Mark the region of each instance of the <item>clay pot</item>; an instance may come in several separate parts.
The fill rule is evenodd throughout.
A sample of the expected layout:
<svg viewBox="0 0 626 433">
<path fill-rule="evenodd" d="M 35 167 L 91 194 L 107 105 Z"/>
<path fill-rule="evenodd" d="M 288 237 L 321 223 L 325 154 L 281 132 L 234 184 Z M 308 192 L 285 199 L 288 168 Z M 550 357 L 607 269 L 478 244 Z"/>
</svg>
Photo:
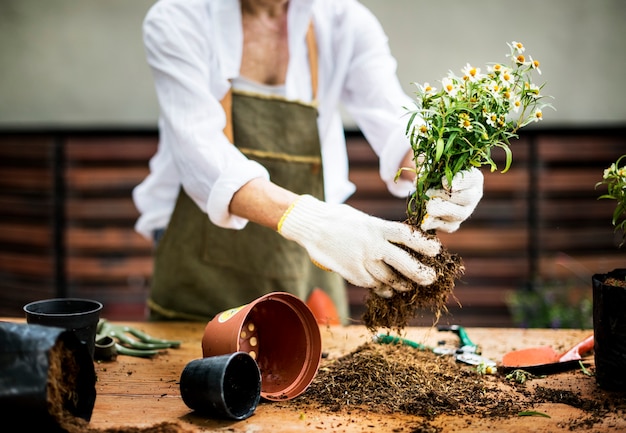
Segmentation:
<svg viewBox="0 0 626 433">
<path fill-rule="evenodd" d="M 616 269 L 606 274 L 597 274 L 592 276 L 593 292 L 593 322 L 595 342 L 594 346 L 595 368 L 596 383 L 602 388 L 609 390 L 626 391 L 626 316 L 624 312 L 626 308 L 626 288 L 605 284 L 606 279 L 612 277 L 624 280 L 626 276 L 626 269 Z"/>
<path fill-rule="evenodd" d="M 261 397 L 274 401 L 292 399 L 305 391 L 317 373 L 321 358 L 321 337 L 319 327 L 314 316 L 305 303 L 295 296 L 284 292 L 275 292 L 263 296 L 246 305 L 222 312 L 207 324 L 202 341 L 203 356 L 207 357 L 244 351 L 257 361 L 261 374 Z"/>
<path fill-rule="evenodd" d="M 254 359 L 248 354 L 243 351 L 230 354 L 216 356 L 193 360 L 187 364 L 181 375 L 180 382 L 181 397 L 187 406 L 199 413 L 215 417 L 239 420 L 245 419 L 253 414 L 260 400 L 261 378 L 259 369 Z"/>
<path fill-rule="evenodd" d="M 74 333 L 82 343 L 86 345 L 89 353 L 93 360 L 95 348 L 95 339 L 100 312 L 104 306 L 99 302 L 94 300 L 71 298 L 56 298 L 31 302 L 23 307 L 26 315 L 27 323 L 63 328 Z"/>
</svg>

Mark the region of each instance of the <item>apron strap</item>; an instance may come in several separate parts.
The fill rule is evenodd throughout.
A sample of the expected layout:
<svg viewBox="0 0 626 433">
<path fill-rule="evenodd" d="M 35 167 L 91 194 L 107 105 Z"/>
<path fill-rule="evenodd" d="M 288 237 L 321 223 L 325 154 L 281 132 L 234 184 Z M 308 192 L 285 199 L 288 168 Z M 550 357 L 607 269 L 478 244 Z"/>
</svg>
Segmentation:
<svg viewBox="0 0 626 433">
<path fill-rule="evenodd" d="M 318 81 L 318 51 L 313 23 L 312 20 L 309 25 L 306 37 L 309 58 L 309 62 L 311 74 L 312 98 L 314 101 L 317 99 Z"/>
<path fill-rule="evenodd" d="M 307 31 L 306 38 L 308 51 L 308 55 L 311 74 L 312 97 L 315 102 L 317 97 L 318 85 L 318 51 L 313 23 L 311 20 Z M 232 88 L 229 89 L 220 102 L 226 115 L 226 124 L 224 128 L 224 133 L 231 143 L 234 143 L 232 123 Z"/>
</svg>

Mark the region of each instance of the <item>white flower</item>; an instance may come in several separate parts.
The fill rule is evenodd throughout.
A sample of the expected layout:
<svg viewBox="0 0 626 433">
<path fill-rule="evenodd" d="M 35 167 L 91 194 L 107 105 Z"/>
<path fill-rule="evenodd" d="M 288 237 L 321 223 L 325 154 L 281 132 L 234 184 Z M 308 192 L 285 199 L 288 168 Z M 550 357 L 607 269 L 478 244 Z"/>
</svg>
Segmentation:
<svg viewBox="0 0 626 433">
<path fill-rule="evenodd" d="M 522 54 L 525 50 L 525 48 L 524 46 L 521 42 L 512 41 L 511 44 L 512 49 L 518 53 Z"/>
<path fill-rule="evenodd" d="M 468 62 L 465 67 L 462 70 L 462 71 L 464 75 L 464 79 L 467 79 L 472 82 L 476 82 L 482 78 L 482 74 L 480 74 L 480 68 L 478 68 L 471 66 Z"/>
<path fill-rule="evenodd" d="M 417 85 L 421 93 L 426 95 L 433 94 L 436 90 L 436 88 L 431 86 L 428 82 L 426 82 L 422 85 L 418 84 Z"/>
<path fill-rule="evenodd" d="M 539 67 L 540 66 L 540 62 L 536 60 L 533 59 L 532 56 L 529 56 L 529 61 L 531 68 L 535 70 L 541 75 L 541 71 Z"/>
<path fill-rule="evenodd" d="M 459 87 L 451 77 L 444 77 L 442 80 L 442 84 L 443 88 L 447 94 L 451 97 L 455 98 L 459 90 Z"/>
<path fill-rule="evenodd" d="M 466 129 L 467 131 L 471 131 L 473 127 L 470 117 L 467 113 L 461 113 L 459 116 L 459 121 L 458 123 L 459 127 Z"/>
<path fill-rule="evenodd" d="M 537 109 L 533 112 L 532 119 L 535 122 L 542 120 L 543 116 L 542 110 L 541 109 Z"/>
<path fill-rule="evenodd" d="M 502 64 L 496 63 L 496 64 L 489 66 L 488 67 L 488 71 L 493 74 L 497 76 L 498 75 L 502 72 L 504 68 Z"/>
<path fill-rule="evenodd" d="M 513 99 L 511 102 L 512 111 L 516 113 L 519 112 L 520 107 L 522 106 L 522 102 L 519 96 L 517 95 L 516 94 L 513 98 Z"/>
<path fill-rule="evenodd" d="M 536 99 L 540 97 L 540 91 L 539 87 L 535 84 L 531 83 L 525 83 L 525 89 L 526 93 Z"/>
<path fill-rule="evenodd" d="M 498 100 L 502 99 L 503 95 L 503 87 L 497 82 L 494 81 L 489 83 L 488 88 L 488 89 L 494 98 L 494 99 Z"/>
<path fill-rule="evenodd" d="M 419 137 L 428 138 L 430 133 L 430 129 L 431 129 L 428 124 L 424 123 L 420 124 L 416 129 L 417 134 Z"/>
<path fill-rule="evenodd" d="M 496 113 L 490 112 L 485 112 L 484 115 L 487 124 L 495 128 L 498 117 Z"/>
<path fill-rule="evenodd" d="M 514 76 L 509 68 L 503 68 L 501 73 L 499 76 L 500 81 L 507 87 L 513 84 L 514 80 Z"/>
</svg>

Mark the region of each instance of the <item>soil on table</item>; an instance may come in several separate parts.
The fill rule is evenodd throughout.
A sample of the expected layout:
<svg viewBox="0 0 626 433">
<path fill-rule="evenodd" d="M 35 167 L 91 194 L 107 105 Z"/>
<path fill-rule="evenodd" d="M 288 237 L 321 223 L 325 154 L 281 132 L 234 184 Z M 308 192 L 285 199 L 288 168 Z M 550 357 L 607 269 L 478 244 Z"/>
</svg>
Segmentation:
<svg viewBox="0 0 626 433">
<path fill-rule="evenodd" d="M 425 265 L 434 269 L 437 276 L 435 282 L 427 286 L 420 286 L 415 282 L 411 290 L 404 292 L 395 291 L 391 298 L 383 298 L 371 292 L 365 302 L 366 309 L 362 317 L 363 324 L 371 331 L 383 328 L 391 330 L 400 331 L 405 328 L 414 317 L 424 309 L 434 313 L 436 321 L 447 312 L 447 303 L 454 290 L 456 282 L 463 274 L 465 269 L 461 257 L 450 252 L 442 245 L 439 254 L 434 257 L 425 256 L 407 249 L 418 260 Z M 436 238 L 436 234 L 424 232 L 410 222 L 406 222 L 415 230 L 419 230 L 425 237 Z"/>
<path fill-rule="evenodd" d="M 608 412 L 626 411 L 626 404 L 622 394 L 599 393 L 591 399 L 582 397 L 574 391 L 530 385 L 534 376 L 520 371 L 490 374 L 478 373 L 477 367 L 458 363 L 452 356 L 439 356 L 430 351 L 420 350 L 404 345 L 377 344 L 372 342 L 363 344 L 352 352 L 339 358 L 324 360 L 317 376 L 306 392 L 295 400 L 283 403 L 306 413 L 307 408 L 346 413 L 358 418 L 358 411 L 385 414 L 401 413 L 420 417 L 421 421 L 412 421 L 411 432 L 436 432 L 442 430 L 432 422 L 441 415 L 470 416 L 477 420 L 488 418 L 499 419 L 523 416 L 543 416 L 538 412 L 534 412 L 533 407 L 540 403 L 559 403 L 572 406 L 583 411 L 586 416 L 570 421 L 569 430 L 586 429 L 601 421 Z"/>
</svg>

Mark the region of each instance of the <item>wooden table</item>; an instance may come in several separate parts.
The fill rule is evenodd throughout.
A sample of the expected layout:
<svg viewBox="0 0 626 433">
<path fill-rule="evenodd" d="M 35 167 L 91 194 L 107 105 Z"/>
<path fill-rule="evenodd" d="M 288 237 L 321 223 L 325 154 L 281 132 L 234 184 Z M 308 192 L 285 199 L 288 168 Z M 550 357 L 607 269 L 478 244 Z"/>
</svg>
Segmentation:
<svg viewBox="0 0 626 433">
<path fill-rule="evenodd" d="M 351 412 L 349 420 L 345 414 L 317 411 L 307 411 L 263 400 L 251 418 L 239 422 L 210 419 L 197 415 L 186 406 L 180 397 L 179 382 L 180 375 L 187 362 L 202 356 L 201 343 L 205 323 L 161 322 L 142 322 L 138 323 L 125 323 L 156 337 L 181 340 L 182 346 L 150 359 L 122 356 L 111 362 L 96 362 L 95 367 L 98 379 L 96 384 L 97 396 L 90 425 L 97 429 L 136 427 L 147 427 L 163 421 L 177 421 L 190 432 L 220 431 L 233 432 L 378 432 L 412 432 L 408 427 L 413 417 L 406 415 L 387 415 Z M 516 417 L 504 419 L 486 419 L 468 424 L 468 419 L 457 416 L 440 416 L 431 423 L 445 432 L 486 431 L 546 432 L 569 431 L 568 424 L 571 420 L 583 416 L 582 412 L 568 405 L 544 403 L 532 409 L 549 414 L 551 418 L 539 417 Z M 509 350 L 548 344 L 559 351 L 566 350 L 590 334 L 590 330 L 532 330 L 489 328 L 468 328 L 468 333 L 473 341 L 481 346 L 483 355 L 498 361 Z M 331 358 L 345 354 L 372 338 L 371 334 L 362 326 L 334 327 L 321 327 L 323 350 Z M 550 375 L 537 381 L 566 389 L 574 389 L 582 395 L 603 392 L 597 388 L 594 378 L 576 371 Z M 433 346 L 444 337 L 453 341 L 457 338 L 453 334 L 437 332 L 436 328 L 407 328 L 405 337 Z M 590 431 L 626 431 L 625 408 L 619 413 L 611 414 L 602 422 L 594 424 Z M 585 360 L 593 366 L 593 355 Z"/>
</svg>

